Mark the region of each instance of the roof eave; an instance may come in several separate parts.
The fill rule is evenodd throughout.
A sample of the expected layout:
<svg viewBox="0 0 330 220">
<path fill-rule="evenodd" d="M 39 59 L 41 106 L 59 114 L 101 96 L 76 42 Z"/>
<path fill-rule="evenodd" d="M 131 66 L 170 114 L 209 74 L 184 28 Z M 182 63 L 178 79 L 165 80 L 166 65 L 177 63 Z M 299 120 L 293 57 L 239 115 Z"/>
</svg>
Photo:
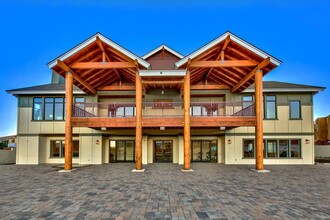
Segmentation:
<svg viewBox="0 0 330 220">
<path fill-rule="evenodd" d="M 227 32 L 208 43 L 197 50 L 188 55 L 182 59 L 175 63 L 176 68 L 178 68 L 185 64 L 188 60 L 189 58 L 192 59 L 196 57 L 200 54 L 208 50 L 217 44 L 226 39 L 227 36 L 230 35 L 230 39 L 236 43 L 242 46 L 265 59 L 270 56 L 270 62 L 277 66 L 278 66 L 283 62 L 278 59 L 265 52 L 249 43 L 233 34 L 231 32 L 227 31 Z"/>
<path fill-rule="evenodd" d="M 147 69 L 151 68 L 150 67 L 150 64 L 131 52 L 124 48 L 119 45 L 118 44 L 99 33 L 97 33 L 92 36 L 86 40 L 74 47 L 58 57 L 47 64 L 48 67 L 50 68 L 54 67 L 57 63 L 57 59 L 63 61 L 74 54 L 92 43 L 96 40 L 96 37 L 98 37 L 104 42 L 119 51 L 127 56 L 133 60 L 137 60 L 139 64 L 140 64 Z"/>
</svg>

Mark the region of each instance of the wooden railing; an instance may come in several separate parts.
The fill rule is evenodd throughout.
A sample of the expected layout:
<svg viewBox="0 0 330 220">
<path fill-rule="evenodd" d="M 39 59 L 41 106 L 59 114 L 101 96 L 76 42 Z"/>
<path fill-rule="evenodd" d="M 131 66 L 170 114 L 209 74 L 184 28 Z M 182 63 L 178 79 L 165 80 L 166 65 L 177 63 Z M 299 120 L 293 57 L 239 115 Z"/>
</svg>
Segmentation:
<svg viewBox="0 0 330 220">
<path fill-rule="evenodd" d="M 191 102 L 190 113 L 191 117 L 213 117 L 234 116 L 238 117 L 251 116 L 255 116 L 255 109 L 254 102 L 231 102 L 228 101 L 224 102 Z M 135 103 L 133 102 L 101 102 L 99 103 L 75 103 L 73 110 L 73 117 L 114 117 L 118 118 L 125 117 L 135 117 L 136 112 Z M 142 111 L 143 117 L 147 117 L 151 118 L 156 117 L 183 117 L 183 102 L 143 102 Z"/>
</svg>

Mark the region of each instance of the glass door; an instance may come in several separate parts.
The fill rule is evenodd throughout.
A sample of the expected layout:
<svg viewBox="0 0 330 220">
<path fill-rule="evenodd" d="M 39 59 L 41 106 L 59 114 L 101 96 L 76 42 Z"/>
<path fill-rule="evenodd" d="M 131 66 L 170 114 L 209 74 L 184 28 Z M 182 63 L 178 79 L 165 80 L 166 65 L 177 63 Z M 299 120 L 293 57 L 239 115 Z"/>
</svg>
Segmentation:
<svg viewBox="0 0 330 220">
<path fill-rule="evenodd" d="M 213 140 L 215 141 L 192 141 L 191 148 L 192 153 L 191 160 L 194 162 L 217 162 L 217 141 Z"/>
<path fill-rule="evenodd" d="M 116 162 L 134 162 L 135 150 L 135 142 L 133 141 L 116 141 Z"/>
<path fill-rule="evenodd" d="M 172 162 L 172 141 L 155 141 L 154 144 L 154 162 Z"/>
</svg>

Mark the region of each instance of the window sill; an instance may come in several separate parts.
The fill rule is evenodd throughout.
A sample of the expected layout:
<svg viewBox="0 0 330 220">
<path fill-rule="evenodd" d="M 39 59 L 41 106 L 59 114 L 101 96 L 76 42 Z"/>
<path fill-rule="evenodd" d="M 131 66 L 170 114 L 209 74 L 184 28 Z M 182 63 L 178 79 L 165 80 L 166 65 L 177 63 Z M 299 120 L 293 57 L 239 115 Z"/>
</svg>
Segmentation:
<svg viewBox="0 0 330 220">
<path fill-rule="evenodd" d="M 290 118 L 289 120 L 297 121 L 302 120 L 304 119 L 300 118 Z"/>
<path fill-rule="evenodd" d="M 263 118 L 263 120 L 268 120 L 266 121 L 275 120 L 280 120 L 277 118 Z"/>
</svg>

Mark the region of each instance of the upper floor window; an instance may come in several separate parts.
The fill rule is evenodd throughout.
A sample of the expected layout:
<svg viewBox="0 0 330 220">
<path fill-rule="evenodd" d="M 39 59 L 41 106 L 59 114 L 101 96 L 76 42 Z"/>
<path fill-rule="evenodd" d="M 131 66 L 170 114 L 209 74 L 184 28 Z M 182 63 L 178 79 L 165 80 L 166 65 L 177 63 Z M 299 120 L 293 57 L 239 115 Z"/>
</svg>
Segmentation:
<svg viewBox="0 0 330 220">
<path fill-rule="evenodd" d="M 296 100 L 291 100 L 290 103 L 290 119 L 301 119 L 301 106 L 300 101 Z"/>
<path fill-rule="evenodd" d="M 243 96 L 243 109 L 244 109 L 252 105 L 253 103 L 253 96 L 251 95 L 245 95 L 247 96 Z"/>
<path fill-rule="evenodd" d="M 42 117 L 43 111 L 43 98 L 41 97 L 36 97 L 34 98 L 33 99 L 33 120 L 41 120 L 44 118 Z"/>
<path fill-rule="evenodd" d="M 267 119 L 276 119 L 277 115 L 276 108 L 276 96 L 274 95 L 266 95 L 265 97 L 264 114 L 264 118 Z"/>
</svg>

